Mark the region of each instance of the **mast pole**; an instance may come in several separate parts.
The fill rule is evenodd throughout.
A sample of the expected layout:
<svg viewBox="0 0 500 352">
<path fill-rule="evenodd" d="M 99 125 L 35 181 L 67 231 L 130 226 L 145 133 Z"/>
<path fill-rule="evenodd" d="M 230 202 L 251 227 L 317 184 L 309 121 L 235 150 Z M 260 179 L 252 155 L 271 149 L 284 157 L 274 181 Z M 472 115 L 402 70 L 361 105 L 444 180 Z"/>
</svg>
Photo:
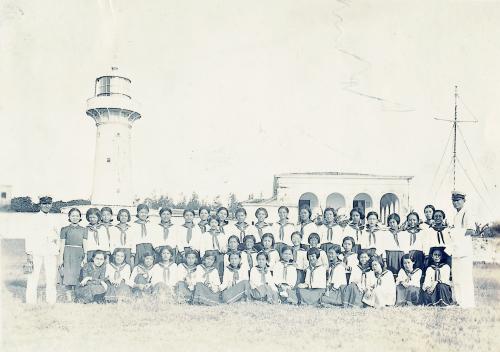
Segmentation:
<svg viewBox="0 0 500 352">
<path fill-rule="evenodd" d="M 453 127 L 454 131 L 453 148 L 453 189 L 455 192 L 456 178 L 456 162 L 457 142 L 457 104 L 458 92 L 458 88 L 455 84 L 455 91 L 454 98 L 455 96 L 454 116 Z"/>
</svg>

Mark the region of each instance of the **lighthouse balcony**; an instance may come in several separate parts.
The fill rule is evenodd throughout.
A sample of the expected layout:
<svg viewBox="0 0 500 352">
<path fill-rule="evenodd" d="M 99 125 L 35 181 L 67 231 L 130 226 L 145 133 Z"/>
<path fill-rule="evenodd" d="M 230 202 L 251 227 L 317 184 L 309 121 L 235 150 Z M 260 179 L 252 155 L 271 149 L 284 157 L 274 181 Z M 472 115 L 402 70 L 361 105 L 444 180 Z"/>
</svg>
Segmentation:
<svg viewBox="0 0 500 352">
<path fill-rule="evenodd" d="M 118 93 L 111 93 L 108 95 L 101 95 L 92 97 L 87 100 L 87 114 L 93 110 L 97 111 L 103 109 L 115 109 L 126 110 L 137 113 L 140 109 L 139 104 L 126 95 Z"/>
</svg>

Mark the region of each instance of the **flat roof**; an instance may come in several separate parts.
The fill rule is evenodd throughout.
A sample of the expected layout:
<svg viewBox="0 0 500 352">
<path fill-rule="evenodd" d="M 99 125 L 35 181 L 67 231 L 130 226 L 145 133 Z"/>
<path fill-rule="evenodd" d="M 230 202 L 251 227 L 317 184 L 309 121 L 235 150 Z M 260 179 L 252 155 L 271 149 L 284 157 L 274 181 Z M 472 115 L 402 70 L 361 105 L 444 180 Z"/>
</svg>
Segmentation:
<svg viewBox="0 0 500 352">
<path fill-rule="evenodd" d="M 283 173 L 275 175 L 275 177 L 296 177 L 298 178 L 316 176 L 338 176 L 342 177 L 343 176 L 357 178 L 372 178 L 395 179 L 401 179 L 408 180 L 413 178 L 415 176 L 395 175 L 386 175 L 368 174 L 360 173 L 338 172 L 304 172 L 300 173 Z"/>
</svg>

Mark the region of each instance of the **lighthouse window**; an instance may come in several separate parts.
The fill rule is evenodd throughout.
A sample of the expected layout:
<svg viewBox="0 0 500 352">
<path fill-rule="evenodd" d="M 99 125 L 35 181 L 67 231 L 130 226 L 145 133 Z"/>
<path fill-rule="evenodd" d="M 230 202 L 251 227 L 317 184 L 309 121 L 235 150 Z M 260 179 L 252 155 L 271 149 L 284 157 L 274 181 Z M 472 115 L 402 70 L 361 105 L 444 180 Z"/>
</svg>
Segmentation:
<svg viewBox="0 0 500 352">
<path fill-rule="evenodd" d="M 109 157 L 105 160 L 109 163 L 111 162 L 111 158 Z"/>
<path fill-rule="evenodd" d="M 99 94 L 97 95 L 110 95 L 110 77 L 103 77 L 99 79 Z"/>
<path fill-rule="evenodd" d="M 7 195 L 6 192 L 2 192 L 1 194 L 1 198 L 4 199 L 8 196 Z"/>
<path fill-rule="evenodd" d="M 120 137 L 120 133 L 119 132 L 115 134 L 117 135 L 115 136 Z"/>
</svg>

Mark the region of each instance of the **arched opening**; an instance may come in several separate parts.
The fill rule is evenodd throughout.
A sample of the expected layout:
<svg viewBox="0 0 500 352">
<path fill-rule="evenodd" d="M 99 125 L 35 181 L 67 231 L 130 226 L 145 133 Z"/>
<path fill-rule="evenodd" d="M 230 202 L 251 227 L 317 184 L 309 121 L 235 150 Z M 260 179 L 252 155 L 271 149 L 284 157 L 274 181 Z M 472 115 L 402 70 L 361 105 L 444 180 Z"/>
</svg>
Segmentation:
<svg viewBox="0 0 500 352">
<path fill-rule="evenodd" d="M 330 207 L 335 209 L 336 210 L 347 205 L 344 197 L 342 194 L 338 193 L 332 193 L 327 197 L 326 202 L 326 207 Z"/>
<path fill-rule="evenodd" d="M 317 208 L 319 207 L 319 202 L 318 198 L 315 194 L 310 192 L 306 192 L 300 196 L 298 203 L 298 209 L 305 205 L 309 206 L 313 213 L 317 212 Z"/>
<path fill-rule="evenodd" d="M 399 199 L 397 195 L 393 193 L 386 193 L 381 197 L 380 204 L 380 217 L 384 224 L 387 223 L 387 218 L 390 214 L 395 213 L 399 213 L 400 211 L 400 204 Z"/>
<path fill-rule="evenodd" d="M 372 208 L 373 204 L 371 196 L 366 193 L 359 193 L 354 197 L 353 202 L 353 208 L 361 208 L 366 215 L 366 209 Z"/>
</svg>

